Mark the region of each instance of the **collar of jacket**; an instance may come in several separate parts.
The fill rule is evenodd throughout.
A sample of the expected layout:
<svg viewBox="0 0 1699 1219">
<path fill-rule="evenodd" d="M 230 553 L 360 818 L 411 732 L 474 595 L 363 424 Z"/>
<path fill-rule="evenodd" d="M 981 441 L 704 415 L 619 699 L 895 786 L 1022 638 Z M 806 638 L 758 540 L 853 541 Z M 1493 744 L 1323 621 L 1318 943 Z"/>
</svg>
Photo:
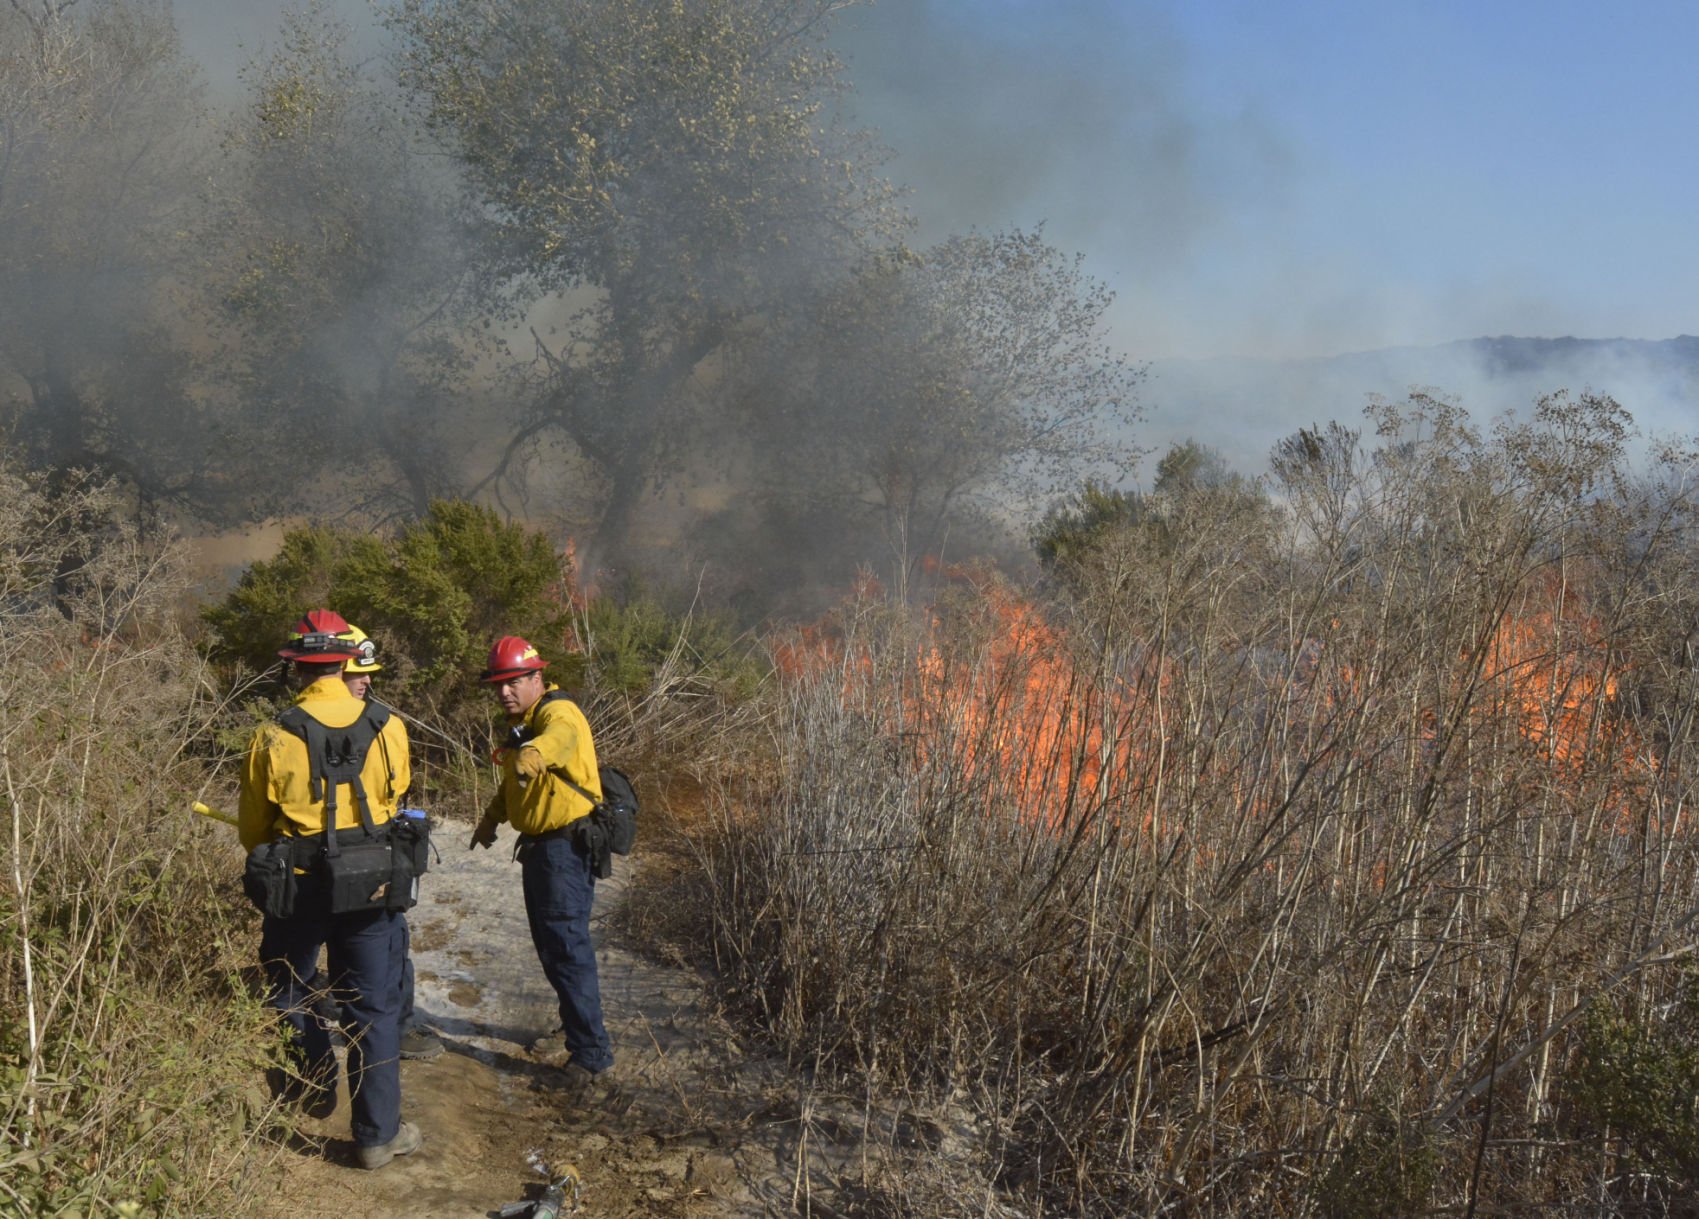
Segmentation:
<svg viewBox="0 0 1699 1219">
<path fill-rule="evenodd" d="M 328 702 L 355 702 L 354 696 L 349 692 L 339 672 L 332 675 L 316 679 L 302 689 L 295 699 L 295 705 Z"/>
</svg>

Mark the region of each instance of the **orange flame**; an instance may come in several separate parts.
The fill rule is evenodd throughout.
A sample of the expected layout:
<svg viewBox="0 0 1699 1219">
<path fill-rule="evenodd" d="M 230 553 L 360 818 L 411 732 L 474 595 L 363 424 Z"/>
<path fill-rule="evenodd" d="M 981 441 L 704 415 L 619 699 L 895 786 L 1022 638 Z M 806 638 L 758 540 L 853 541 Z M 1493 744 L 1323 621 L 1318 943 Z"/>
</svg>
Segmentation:
<svg viewBox="0 0 1699 1219">
<path fill-rule="evenodd" d="M 1146 658 L 1134 672 L 1104 673 L 1095 668 L 1102 657 L 1083 650 L 1037 606 L 984 572 L 952 567 L 943 573 L 970 597 L 943 597 L 931 611 L 930 631 L 903 666 L 898 695 L 907 745 L 917 757 L 954 764 L 962 781 L 983 787 L 1025 822 L 1057 830 L 1085 810 L 1166 840 L 1171 828 L 1151 798 L 1158 778 L 1180 763 L 1164 754 L 1163 701 L 1174 702 L 1184 667 Z M 1616 801 L 1626 807 L 1625 789 L 1650 768 L 1634 734 L 1606 713 L 1619 685 L 1600 624 L 1575 593 L 1552 580 L 1530 590 L 1518 614 L 1504 616 L 1487 647 L 1488 697 L 1472 700 L 1480 716 L 1511 725 L 1561 776 L 1610 765 Z M 1281 688 L 1247 695 L 1253 715 L 1287 717 L 1295 749 L 1320 748 L 1347 722 L 1375 705 L 1376 694 L 1355 666 L 1320 638 L 1295 640 Z M 846 698 L 867 696 L 875 670 L 871 656 L 848 654 L 845 630 L 831 620 L 797 630 L 773 650 L 783 680 L 840 670 Z M 1205 785 L 1254 818 L 1281 802 L 1275 768 L 1224 754 L 1205 756 L 1202 771 L 1187 777 L 1194 791 Z M 1417 729 L 1431 740 L 1439 728 L 1439 711 L 1431 706 L 1417 709 Z M 864 599 L 880 596 L 879 583 L 866 578 L 856 592 Z"/>
<path fill-rule="evenodd" d="M 1591 761 L 1613 763 L 1625 773 L 1638 773 L 1650 765 L 1637 734 L 1608 711 L 1618 695 L 1618 679 L 1608 642 L 1599 620 L 1580 594 L 1553 575 L 1540 581 L 1528 594 L 1529 605 L 1518 616 L 1507 615 L 1499 625 L 1488 655 L 1488 674 L 1497 681 L 1520 712 L 1521 730 L 1525 738 L 1545 751 L 1555 769 L 1569 774 Z"/>
<path fill-rule="evenodd" d="M 946 598 L 931 610 L 931 630 L 903 670 L 899 697 L 908 740 L 918 757 L 951 761 L 961 768 L 960 781 L 990 790 L 1022 820 L 1055 828 L 1082 809 L 1094 809 L 1108 798 L 1105 775 L 1123 771 L 1141 734 L 1130 726 L 1143 721 L 1130 685 L 1111 703 L 1099 683 L 1081 671 L 1066 637 L 1034 603 L 1022 599 L 984 571 L 955 567 L 942 571 L 956 586 L 972 593 L 965 607 Z M 846 656 L 843 632 L 834 622 L 799 628 L 772 648 L 780 677 L 795 678 L 842 666 L 846 697 L 858 695 L 874 673 L 869 656 Z M 880 593 L 878 582 L 864 578 L 856 592 L 863 598 Z M 941 641 L 965 637 L 980 641 L 980 647 L 949 646 Z"/>
</svg>

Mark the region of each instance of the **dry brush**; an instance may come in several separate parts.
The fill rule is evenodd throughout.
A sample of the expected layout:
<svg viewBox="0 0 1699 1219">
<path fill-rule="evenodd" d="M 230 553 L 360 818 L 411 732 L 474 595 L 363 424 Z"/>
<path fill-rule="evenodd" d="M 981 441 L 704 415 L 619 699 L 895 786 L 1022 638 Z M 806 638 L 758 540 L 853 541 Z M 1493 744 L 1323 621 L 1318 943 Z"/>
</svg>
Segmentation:
<svg viewBox="0 0 1699 1219">
<path fill-rule="evenodd" d="M 1637 480 L 1624 473 L 1625 418 L 1609 400 L 1558 398 L 1483 437 L 1457 407 L 1425 397 L 1377 411 L 1378 444 L 1339 428 L 1297 437 L 1276 456 L 1275 497 L 1261 504 L 1200 490 L 1157 527 L 1121 530 L 1077 571 L 1066 609 L 1027 602 L 991 578 L 967 580 L 921 622 L 871 598 L 783 656 L 772 782 L 728 794 L 727 832 L 713 863 L 716 947 L 795 1058 L 900 1090 L 940 1126 L 970 1121 L 982 1189 L 921 1200 L 893 1174 L 864 1181 L 893 1213 L 1364 1215 L 1458 1212 L 1609 1214 L 1690 1205 L 1696 1140 L 1671 1139 L 1662 1111 L 1634 1118 L 1616 1102 L 1637 1066 L 1686 1062 L 1685 965 L 1699 939 L 1699 854 L 1691 823 L 1695 626 L 1699 621 L 1691 466 L 1668 455 Z M 1601 1029 L 1640 1055 L 1604 1054 Z"/>
<path fill-rule="evenodd" d="M 5 819 L 0 862 L 0 1213 L 185 1214 L 222 1201 L 265 1159 L 249 1142 L 268 1103 L 254 1091 L 277 1040 L 234 971 L 248 952 L 231 846 L 219 827 L 191 824 L 186 805 L 197 792 L 217 703 L 208 696 L 200 660 L 174 624 L 183 567 L 169 546 L 151 541 L 107 488 L 77 478 L 27 479 L 0 466 L 0 787 Z"/>
</svg>

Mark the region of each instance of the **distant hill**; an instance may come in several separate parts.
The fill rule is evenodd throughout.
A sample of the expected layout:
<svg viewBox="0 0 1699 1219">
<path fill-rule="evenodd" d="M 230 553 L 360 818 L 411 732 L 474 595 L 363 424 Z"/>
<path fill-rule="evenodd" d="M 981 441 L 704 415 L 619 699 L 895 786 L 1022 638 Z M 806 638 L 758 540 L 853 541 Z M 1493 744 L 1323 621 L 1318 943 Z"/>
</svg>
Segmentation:
<svg viewBox="0 0 1699 1219">
<path fill-rule="evenodd" d="M 1432 347 L 1403 347 L 1300 360 L 1247 359 L 1165 360 L 1154 362 L 1142 398 L 1147 413 L 1139 443 L 1159 449 L 1190 436 L 1219 449 L 1238 470 L 1261 473 L 1271 445 L 1299 428 L 1333 420 L 1359 426 L 1371 394 L 1399 400 L 1415 388 L 1437 391 L 1461 402 L 1477 420 L 1487 420 L 1511 410 L 1523 415 L 1543 393 L 1590 389 L 1610 394 L 1632 413 L 1641 431 L 1654 436 L 1699 435 L 1699 337 L 1686 335 L 1664 340 L 1493 337 L 1462 340 Z"/>
</svg>

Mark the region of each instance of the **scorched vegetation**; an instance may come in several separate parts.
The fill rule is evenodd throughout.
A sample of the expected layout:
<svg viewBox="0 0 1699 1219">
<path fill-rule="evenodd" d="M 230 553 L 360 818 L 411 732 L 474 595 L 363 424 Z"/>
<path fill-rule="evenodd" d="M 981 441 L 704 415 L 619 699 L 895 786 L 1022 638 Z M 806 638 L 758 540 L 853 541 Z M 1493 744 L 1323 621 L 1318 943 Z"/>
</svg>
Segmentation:
<svg viewBox="0 0 1699 1219">
<path fill-rule="evenodd" d="M 1267 495 L 1241 480 L 1178 477 L 1159 495 L 1083 499 L 1048 525 L 1077 535 L 1047 588 L 1028 595 L 985 573 L 964 573 L 924 616 L 901 612 L 873 591 L 780 648 L 769 780 L 729 786 L 712 872 L 714 946 L 743 997 L 801 1065 L 901 1094 L 940 1131 L 969 1124 L 975 1183 L 868 1162 L 863 1185 L 887 1213 L 1318 1215 L 1535 1212 L 1560 1203 L 1587 1213 L 1668 1213 L 1694 1206 L 1692 955 L 1699 853 L 1691 813 L 1695 768 L 1693 636 L 1699 613 L 1692 465 L 1670 453 L 1633 479 L 1621 455 L 1627 421 L 1609 400 L 1556 398 L 1483 437 L 1457 407 L 1423 397 L 1375 411 L 1372 441 L 1339 426 L 1298 434 L 1278 450 Z"/>
</svg>

